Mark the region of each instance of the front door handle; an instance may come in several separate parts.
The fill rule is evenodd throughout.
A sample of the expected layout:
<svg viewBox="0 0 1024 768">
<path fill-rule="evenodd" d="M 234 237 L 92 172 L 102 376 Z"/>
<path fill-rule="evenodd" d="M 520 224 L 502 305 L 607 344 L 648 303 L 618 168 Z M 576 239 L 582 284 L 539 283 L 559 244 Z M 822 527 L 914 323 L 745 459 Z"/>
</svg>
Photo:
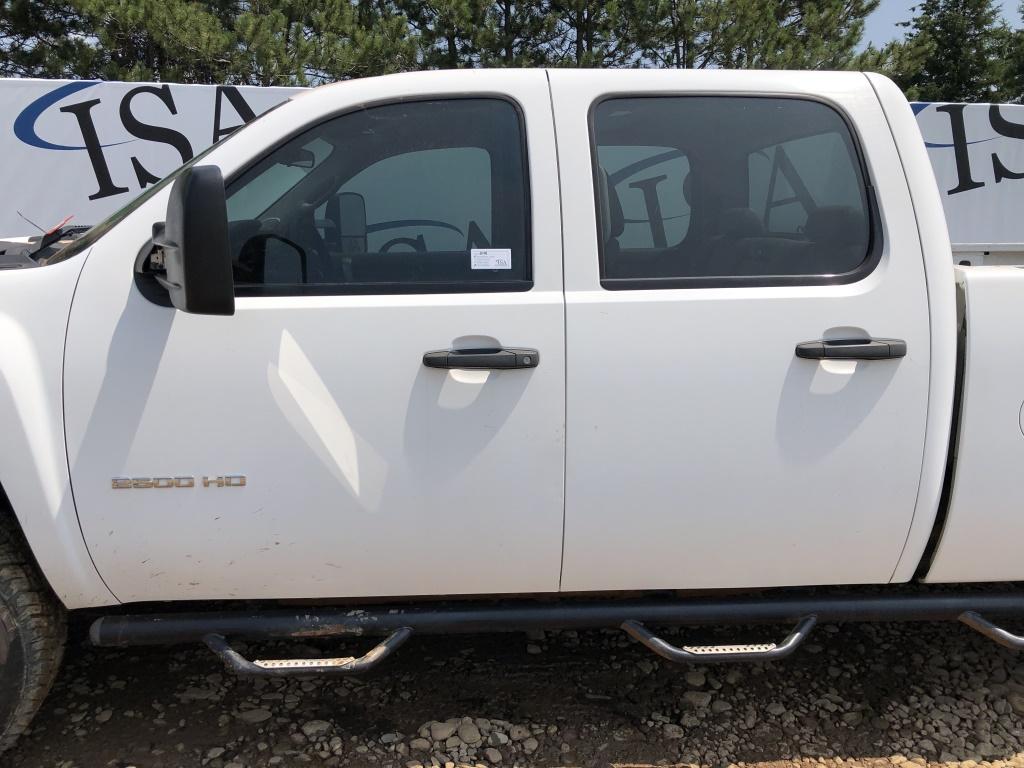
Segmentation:
<svg viewBox="0 0 1024 768">
<path fill-rule="evenodd" d="M 509 369 L 536 368 L 539 362 L 539 354 L 536 349 L 516 348 L 496 348 L 488 349 L 444 350 L 427 352 L 423 356 L 423 365 L 430 368 L 449 369 Z"/>
<path fill-rule="evenodd" d="M 897 339 L 869 339 L 832 339 L 803 342 L 796 345 L 795 353 L 797 357 L 806 359 L 853 360 L 872 360 L 902 358 L 906 355 L 907 346 L 905 341 Z"/>
</svg>

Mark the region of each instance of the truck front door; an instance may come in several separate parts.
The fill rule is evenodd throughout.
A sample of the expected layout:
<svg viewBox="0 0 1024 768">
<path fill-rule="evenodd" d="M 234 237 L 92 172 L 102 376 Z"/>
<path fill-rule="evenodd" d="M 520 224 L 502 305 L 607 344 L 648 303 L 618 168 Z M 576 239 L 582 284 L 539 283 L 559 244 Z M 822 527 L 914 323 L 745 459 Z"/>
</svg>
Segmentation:
<svg viewBox="0 0 1024 768">
<path fill-rule="evenodd" d="M 798 80 L 775 73 L 575 73 L 551 72 L 563 190 L 566 272 L 568 376 L 566 521 L 563 590 L 728 588 L 887 582 L 894 572 L 914 514 L 922 465 L 930 360 L 928 297 L 915 217 L 894 142 L 868 81 L 861 74 L 833 75 Z"/>
<path fill-rule="evenodd" d="M 97 242 L 87 259 L 72 312 L 65 370 L 69 458 L 82 529 L 99 571 L 119 600 L 295 598 L 556 591 L 560 566 L 564 459 L 564 327 L 559 210 L 550 101 L 543 71 L 488 75 L 442 75 L 352 83 L 313 93 L 268 115 L 209 156 L 225 170 L 236 287 L 236 315 L 225 318 L 188 315 L 147 301 L 133 284 L 132 263 L 165 203 L 158 195 Z M 523 367 L 507 370 L 436 369 L 423 364 L 428 351 L 537 349 Z M 258 156 L 242 145 L 269 142 Z"/>
</svg>

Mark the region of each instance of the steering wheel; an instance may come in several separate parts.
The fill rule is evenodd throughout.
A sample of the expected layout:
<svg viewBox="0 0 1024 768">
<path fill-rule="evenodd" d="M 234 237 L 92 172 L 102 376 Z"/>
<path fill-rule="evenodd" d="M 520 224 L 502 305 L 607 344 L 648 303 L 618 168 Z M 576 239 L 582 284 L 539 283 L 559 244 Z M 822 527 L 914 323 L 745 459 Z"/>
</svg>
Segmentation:
<svg viewBox="0 0 1024 768">
<path fill-rule="evenodd" d="M 379 253 L 387 253 L 393 248 L 397 246 L 404 245 L 412 247 L 415 252 L 421 253 L 425 253 L 427 250 L 424 238 L 421 234 L 415 238 L 405 237 L 397 237 L 390 240 L 383 244 L 379 250 Z"/>
</svg>

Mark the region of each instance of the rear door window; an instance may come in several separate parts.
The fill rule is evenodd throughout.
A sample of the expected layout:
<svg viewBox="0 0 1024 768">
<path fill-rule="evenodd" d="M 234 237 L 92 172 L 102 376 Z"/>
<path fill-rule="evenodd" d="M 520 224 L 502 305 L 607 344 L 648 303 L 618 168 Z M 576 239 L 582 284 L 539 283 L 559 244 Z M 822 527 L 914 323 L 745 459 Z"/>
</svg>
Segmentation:
<svg viewBox="0 0 1024 768">
<path fill-rule="evenodd" d="M 649 288 L 844 282 L 868 273 L 877 259 L 880 245 L 872 223 L 872 207 L 854 138 L 840 113 L 823 103 L 797 98 L 730 96 L 662 96 L 607 99 L 597 104 L 591 115 L 602 284 L 607 288 Z"/>
</svg>

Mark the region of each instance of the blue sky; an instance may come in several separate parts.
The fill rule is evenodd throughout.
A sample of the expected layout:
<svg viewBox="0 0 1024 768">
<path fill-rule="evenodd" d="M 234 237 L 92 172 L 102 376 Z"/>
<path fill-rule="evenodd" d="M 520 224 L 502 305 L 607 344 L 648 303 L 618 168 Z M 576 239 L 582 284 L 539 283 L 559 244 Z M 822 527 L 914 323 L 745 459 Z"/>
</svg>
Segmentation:
<svg viewBox="0 0 1024 768">
<path fill-rule="evenodd" d="M 899 22 L 910 20 L 913 16 L 912 7 L 916 4 L 911 0 L 881 0 L 879 7 L 866 20 L 862 47 L 866 47 L 869 42 L 878 47 L 894 39 L 901 38 L 906 30 L 896 26 Z M 1004 0 L 996 4 L 1002 7 L 1004 17 L 1012 27 L 1022 27 L 1020 15 L 1017 11 L 1019 0 Z"/>
</svg>

